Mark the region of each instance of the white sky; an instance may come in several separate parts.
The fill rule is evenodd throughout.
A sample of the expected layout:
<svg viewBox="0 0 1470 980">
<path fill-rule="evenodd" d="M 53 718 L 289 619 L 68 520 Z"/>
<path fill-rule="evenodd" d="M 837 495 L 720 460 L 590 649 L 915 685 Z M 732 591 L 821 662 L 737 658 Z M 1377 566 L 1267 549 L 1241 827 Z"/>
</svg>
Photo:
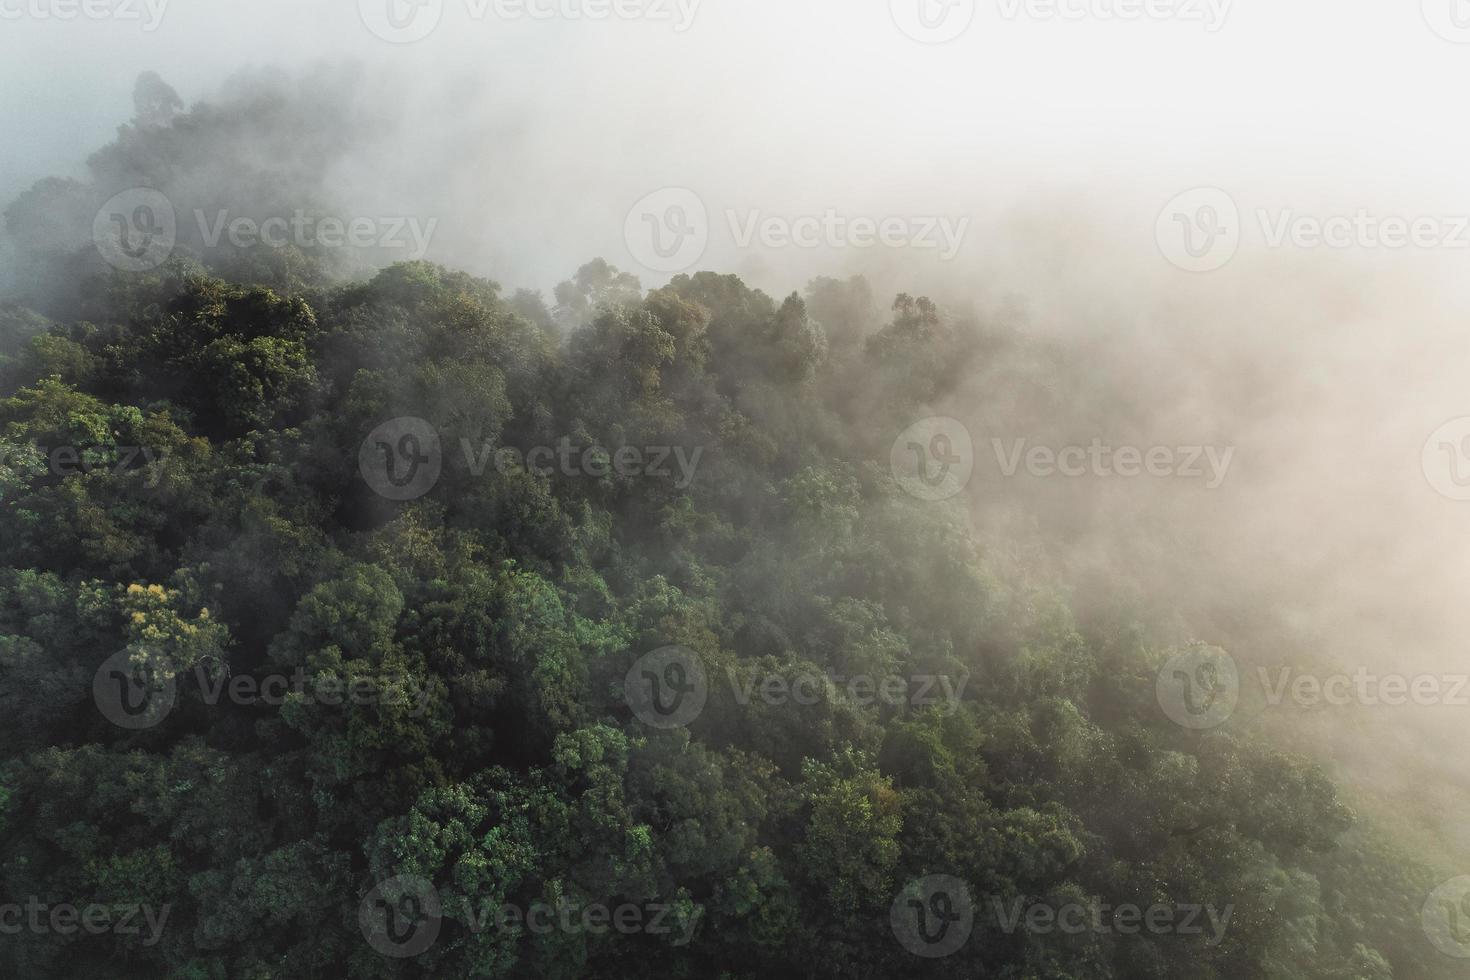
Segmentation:
<svg viewBox="0 0 1470 980">
<path fill-rule="evenodd" d="M 609 149 L 599 162 L 621 167 L 618 134 L 663 136 L 659 150 L 674 165 L 736 164 L 749 177 L 820 184 L 839 172 L 846 181 L 918 182 L 942 166 L 989 179 L 1172 181 L 1200 170 L 1312 181 L 1323 179 L 1449 196 L 1462 195 L 1470 136 L 1461 112 L 1470 81 L 1470 48 L 1437 37 L 1414 0 L 1234 0 L 1219 31 L 1190 20 L 1004 18 L 1005 0 L 981 0 L 971 29 L 948 45 L 920 45 L 899 32 L 885 0 L 703 0 L 684 34 L 665 22 L 471 19 L 467 0 L 446 0 L 442 22 L 428 38 L 408 46 L 383 43 L 364 29 L 355 0 L 171 0 L 151 33 L 134 20 L 56 20 L 58 0 L 0 0 L 0 188 L 55 172 L 106 137 L 128 115 L 131 80 L 142 69 L 156 69 L 190 101 L 207 94 L 226 72 L 252 64 L 290 65 L 348 56 L 403 67 L 419 78 L 456 66 L 488 74 L 507 69 L 516 80 L 503 94 L 533 102 Z M 734 131 L 745 138 L 734 148 L 708 136 Z M 1184 12 L 1226 0 L 1174 0 Z M 1104 11 L 1117 0 L 1062 0 Z M 88 0 L 136 6 L 144 18 L 143 0 Z"/>
</svg>

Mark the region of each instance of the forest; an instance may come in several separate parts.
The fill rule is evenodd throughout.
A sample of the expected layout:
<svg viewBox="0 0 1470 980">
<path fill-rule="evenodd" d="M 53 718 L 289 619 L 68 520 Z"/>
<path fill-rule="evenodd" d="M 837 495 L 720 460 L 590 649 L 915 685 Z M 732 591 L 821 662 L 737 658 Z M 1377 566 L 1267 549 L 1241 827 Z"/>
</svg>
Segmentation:
<svg viewBox="0 0 1470 980">
<path fill-rule="evenodd" d="M 803 292 L 777 297 L 715 270 L 678 275 L 659 289 L 594 258 L 546 297 L 419 259 L 366 268 L 311 248 L 182 239 L 155 269 L 117 269 L 88 240 L 96 207 L 120 189 L 147 185 L 206 210 L 230 194 L 239 213 L 288 214 L 309 202 L 229 148 L 307 133 L 317 113 L 269 88 L 186 109 L 159 80 L 143 80 L 135 119 L 89 161 L 91 180 L 43 180 L 5 211 L 13 276 L 0 315 L 0 975 L 198 980 L 335 977 L 860 978 L 1433 980 L 1464 975 L 1426 936 L 1422 913 L 1444 870 L 1363 814 L 1325 768 L 1287 741 L 1245 723 L 1190 727 L 1160 707 L 1169 664 L 1212 665 L 1219 648 L 1128 598 L 1078 604 L 1021 535 L 993 540 L 976 530 L 963 497 L 929 492 L 928 469 L 905 473 L 903 432 L 940 409 L 960 379 L 986 374 L 999 399 L 1058 400 L 1055 353 L 1018 330 L 911 293 L 880 297 L 864 278 L 815 278 Z"/>
</svg>

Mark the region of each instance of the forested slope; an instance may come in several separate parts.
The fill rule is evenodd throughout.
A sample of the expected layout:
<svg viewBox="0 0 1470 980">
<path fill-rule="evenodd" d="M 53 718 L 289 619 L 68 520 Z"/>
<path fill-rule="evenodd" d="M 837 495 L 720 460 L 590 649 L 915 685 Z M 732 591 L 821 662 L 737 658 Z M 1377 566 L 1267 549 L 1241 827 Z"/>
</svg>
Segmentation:
<svg viewBox="0 0 1470 980">
<path fill-rule="evenodd" d="M 1129 611 L 1077 621 L 1063 589 L 1023 559 L 1024 542 L 975 540 L 962 498 L 934 502 L 910 491 L 889 458 L 898 434 L 1021 338 L 906 296 L 878 305 L 860 280 L 814 282 L 805 295 L 774 299 L 731 277 L 701 271 L 650 292 L 600 261 L 581 269 L 552 303 L 428 263 L 403 263 L 352 281 L 289 249 L 258 261 L 182 254 L 146 274 L 91 269 L 68 252 L 30 251 L 55 277 L 0 310 L 0 901 L 166 909 L 158 931 L 23 929 L 0 940 L 0 972 L 14 977 L 569 977 L 1430 978 L 1462 975 L 1422 932 L 1420 910 L 1439 878 L 1360 825 L 1320 768 L 1240 724 L 1191 730 L 1160 709 L 1157 674 L 1190 640 Z M 998 381 L 1023 398 L 1048 386 L 1039 368 Z M 168 127 L 126 137 L 156 148 L 183 138 Z M 1145 923 L 1113 915 L 1118 906 L 1163 910 Z"/>
</svg>

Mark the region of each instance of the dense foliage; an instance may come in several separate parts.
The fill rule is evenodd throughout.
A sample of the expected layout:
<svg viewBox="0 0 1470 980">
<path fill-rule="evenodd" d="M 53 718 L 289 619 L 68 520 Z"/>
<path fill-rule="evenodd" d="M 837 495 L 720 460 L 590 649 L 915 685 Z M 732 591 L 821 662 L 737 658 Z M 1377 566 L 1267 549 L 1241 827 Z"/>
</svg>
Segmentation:
<svg viewBox="0 0 1470 980">
<path fill-rule="evenodd" d="M 1239 725 L 1191 732 L 1159 711 L 1155 673 L 1181 640 L 1123 611 L 1079 622 L 1061 592 L 1000 544 L 973 540 L 963 502 L 931 503 L 904 492 L 888 467 L 893 437 L 1002 346 L 1018 342 L 904 295 L 882 316 L 863 282 L 823 280 L 780 302 L 731 277 L 699 272 L 651 292 L 599 261 L 557 290 L 555 305 L 426 263 L 405 263 L 345 284 L 276 258 L 255 277 L 178 257 L 150 274 L 94 276 L 48 305 L 0 308 L 0 900 L 169 906 L 160 937 L 25 930 L 0 938 L 0 974 L 17 977 L 574 977 L 1423 978 L 1455 975 L 1420 930 L 1419 910 L 1435 879 L 1362 829 L 1321 770 Z M 1224 935 L 1118 929 L 1071 932 L 1006 927 L 1013 902 L 1094 902 L 1231 909 Z M 388 500 L 363 477 L 362 443 L 381 424 L 403 416 L 425 420 L 440 437 L 442 473 L 422 497 Z M 934 874 L 964 881 L 976 907 L 969 941 L 945 958 L 915 956 L 891 926 L 907 884 Z M 709 679 L 707 704 L 686 726 L 659 728 L 632 710 L 625 684 L 638 658 L 674 644 L 695 654 Z M 675 447 L 697 462 L 690 478 L 483 466 L 484 447 L 557 447 Z M 409 878 L 431 883 L 444 912 L 437 940 L 415 956 L 385 956 L 366 939 L 359 914 L 375 887 Z M 664 930 L 485 928 L 481 910 L 540 903 L 661 909 Z M 176 698 L 156 724 L 126 728 L 101 712 L 93 678 L 119 652 Z M 805 702 L 759 694 L 772 677 L 944 677 L 952 698 L 872 700 L 836 683 Z M 410 696 L 331 704 L 333 682 L 390 680 Z M 218 683 L 296 677 L 281 699 L 218 696 Z M 1019 397 L 1042 379 L 1011 378 Z"/>
</svg>

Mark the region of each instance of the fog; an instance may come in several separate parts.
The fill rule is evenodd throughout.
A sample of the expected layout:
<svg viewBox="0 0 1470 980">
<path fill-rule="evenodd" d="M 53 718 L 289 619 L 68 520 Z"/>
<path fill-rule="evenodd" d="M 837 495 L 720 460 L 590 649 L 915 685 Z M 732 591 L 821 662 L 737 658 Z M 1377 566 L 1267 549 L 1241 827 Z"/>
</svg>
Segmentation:
<svg viewBox="0 0 1470 980">
<path fill-rule="evenodd" d="M 1258 688 L 1255 664 L 1454 676 L 1467 672 L 1470 505 L 1436 491 L 1422 461 L 1426 441 L 1446 421 L 1470 415 L 1465 312 L 1470 139 L 1459 110 L 1470 79 L 1470 47 L 1450 42 L 1438 5 L 1290 1 L 1163 4 L 1175 17 L 1121 20 L 1114 3 L 1062 4 L 1088 16 L 1004 15 L 1010 3 L 981 4 L 968 31 L 942 45 L 914 41 L 880 0 L 715 0 L 647 5 L 640 19 L 476 15 L 466 0 L 446 0 L 438 27 L 416 43 L 391 44 L 372 33 L 373 3 L 166 4 L 155 30 L 122 18 L 58 20 L 55 2 L 1 0 L 0 196 L 8 201 L 45 176 L 88 178 L 86 159 L 132 117 L 134 77 L 155 70 L 192 106 L 265 90 L 320 96 L 300 129 L 323 137 L 308 150 L 238 141 L 189 176 L 197 189 L 220 169 L 292 172 L 302 183 L 272 190 L 348 217 L 432 219 L 427 258 L 545 294 L 596 255 L 656 286 L 668 279 L 625 234 L 631 208 L 661 188 L 684 188 L 704 207 L 707 242 L 689 267 L 736 273 L 775 296 L 801 289 L 815 276 L 866 275 L 884 309 L 897 291 L 928 294 L 958 316 L 972 316 L 1058 366 L 1049 392 L 1031 392 L 1024 367 L 1002 359 L 931 407 L 964 422 L 974 442 L 973 520 L 998 553 L 1033 535 L 1087 612 L 1117 600 L 1237 654 L 1244 688 Z M 1470 797 L 1470 762 L 1451 750 L 1465 734 L 1467 706 L 1269 707 L 1247 697 L 1238 723 L 1276 724 L 1372 793 L 1420 793 L 1454 806 Z M 1051 446 L 1232 447 L 1234 456 L 1216 489 L 1189 478 L 1004 475 L 991 439 Z M 1240 249 L 1217 269 L 1186 271 L 1159 232 L 1161 214 L 1180 193 L 1219 187 L 1239 209 Z M 900 219 L 951 231 L 955 248 L 844 244 L 786 245 L 750 228 L 831 214 L 846 221 Z M 1271 241 L 1283 217 L 1359 216 L 1432 222 L 1433 245 L 1390 247 L 1358 237 L 1341 246 Z M 1470 831 L 1447 822 L 1426 829 L 1470 856 Z M 132 185 L 96 187 L 99 200 Z"/>
</svg>

